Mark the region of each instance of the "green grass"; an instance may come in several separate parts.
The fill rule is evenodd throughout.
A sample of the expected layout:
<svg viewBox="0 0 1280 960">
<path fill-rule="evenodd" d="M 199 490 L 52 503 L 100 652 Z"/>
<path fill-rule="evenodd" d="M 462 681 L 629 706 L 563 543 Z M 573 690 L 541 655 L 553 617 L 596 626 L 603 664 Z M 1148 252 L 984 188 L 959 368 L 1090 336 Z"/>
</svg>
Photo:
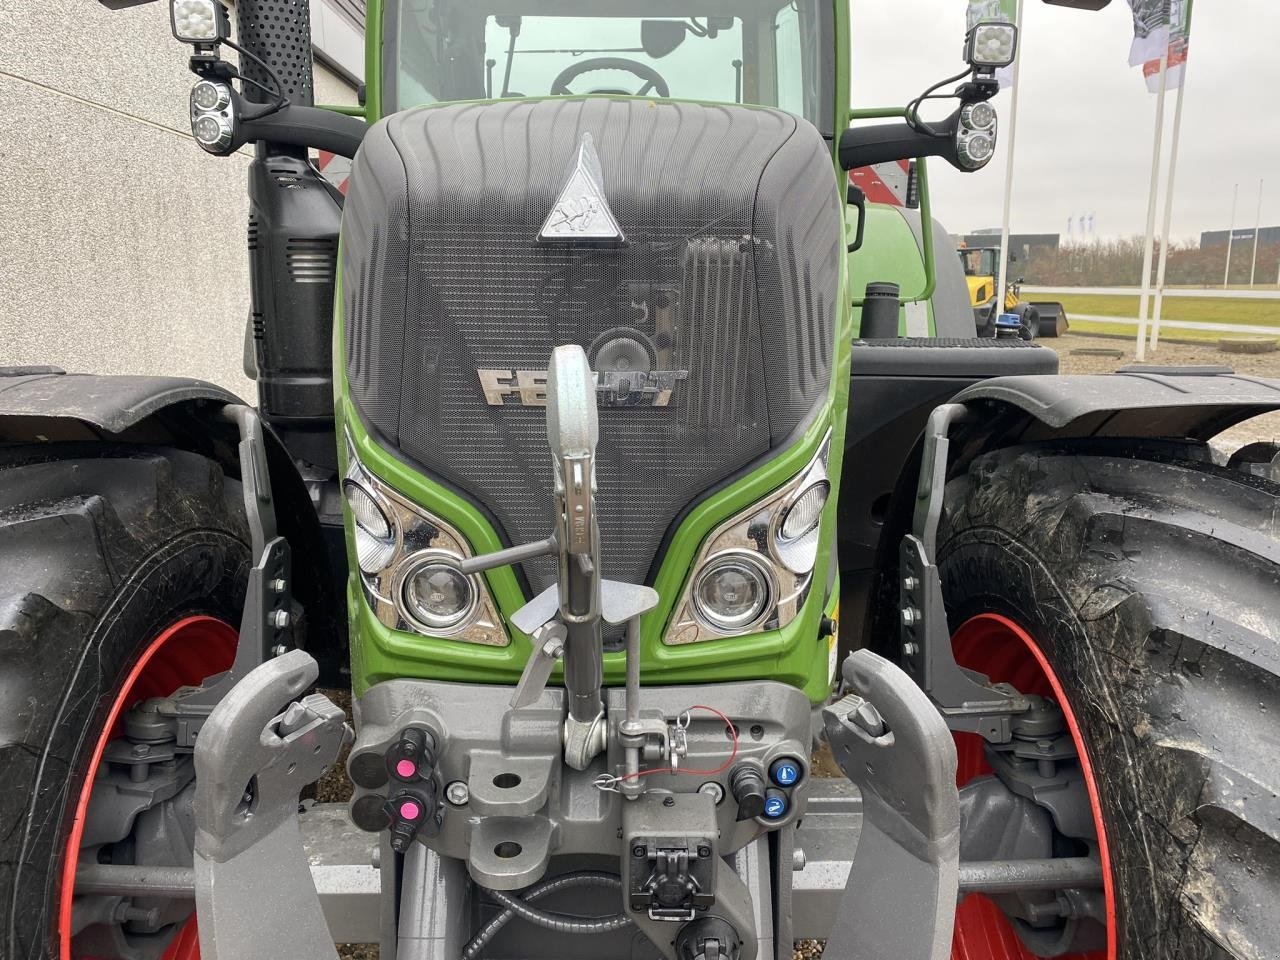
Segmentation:
<svg viewBox="0 0 1280 960">
<path fill-rule="evenodd" d="M 1221 323 L 1280 327 L 1280 300 L 1233 300 L 1176 297 L 1164 299 L 1161 320 L 1207 323 Z M 1066 309 L 1072 332 L 1137 337 L 1137 324 L 1125 325 L 1092 322 L 1074 319 L 1080 314 L 1134 318 L 1139 315 L 1140 298 L 1136 296 L 1087 295 L 1064 293 L 1038 293 L 1030 298 L 1039 301 L 1060 301 Z M 1162 337 L 1169 339 L 1200 341 L 1216 341 L 1222 336 L 1237 336 L 1241 334 L 1162 327 Z"/>
</svg>

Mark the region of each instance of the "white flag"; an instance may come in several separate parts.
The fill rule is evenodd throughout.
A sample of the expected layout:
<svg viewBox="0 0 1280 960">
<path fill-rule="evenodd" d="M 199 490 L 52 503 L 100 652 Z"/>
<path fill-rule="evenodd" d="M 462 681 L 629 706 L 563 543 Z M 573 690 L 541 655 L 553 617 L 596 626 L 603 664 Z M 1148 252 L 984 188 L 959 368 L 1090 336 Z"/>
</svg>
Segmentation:
<svg viewBox="0 0 1280 960">
<path fill-rule="evenodd" d="M 1129 56 L 1129 65 L 1142 67 L 1149 92 L 1158 92 L 1160 84 L 1159 74 L 1161 58 L 1167 52 L 1166 88 L 1172 90 L 1181 86 L 1188 51 L 1189 29 L 1192 0 L 1129 0 L 1134 22 L 1134 37 Z"/>
</svg>

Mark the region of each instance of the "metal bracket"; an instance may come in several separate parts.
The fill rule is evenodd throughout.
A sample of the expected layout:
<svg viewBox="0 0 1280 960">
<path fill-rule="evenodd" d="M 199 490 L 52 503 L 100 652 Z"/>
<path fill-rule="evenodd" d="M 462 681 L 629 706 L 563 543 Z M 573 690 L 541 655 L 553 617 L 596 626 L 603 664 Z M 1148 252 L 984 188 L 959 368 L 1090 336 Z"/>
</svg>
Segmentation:
<svg viewBox="0 0 1280 960">
<path fill-rule="evenodd" d="M 978 733 L 994 744 L 1008 742 L 1012 735 L 1012 718 L 1031 709 L 1031 702 L 1007 685 L 991 684 L 986 676 L 959 667 L 954 660 L 939 571 L 935 563 L 938 529 L 944 501 L 951 427 L 968 419 L 972 413 L 961 404 L 943 404 L 933 410 L 926 428 L 921 469 L 918 481 L 912 533 L 904 537 L 900 549 L 900 633 L 902 660 L 905 671 L 932 700 L 951 730 Z"/>
<path fill-rule="evenodd" d="M 877 960 L 886 956 L 907 960 L 944 960 L 949 957 L 958 887 L 960 816 L 958 791 L 955 784 L 957 757 L 950 731 L 916 683 L 894 664 L 863 648 L 847 657 L 841 672 L 852 693 L 822 711 L 826 735 L 837 763 L 862 794 L 864 824 L 827 949 L 829 955 L 850 960 Z"/>
<path fill-rule="evenodd" d="M 244 502 L 255 564 L 249 572 L 235 658 L 229 670 L 196 687 L 182 688 L 169 698 L 150 700 L 136 708 L 134 713 L 145 714 L 150 722 L 158 720 L 168 725 L 179 752 L 190 752 L 211 712 L 235 685 L 259 665 L 289 649 L 284 642 L 291 615 L 291 557 L 288 542 L 278 535 L 260 417 L 255 409 L 242 405 L 227 405 L 222 414 L 237 426 L 241 439 L 238 446 Z"/>
<path fill-rule="evenodd" d="M 314 960 L 337 959 L 305 854 L 297 816 L 299 791 L 324 773 L 351 737 L 343 711 L 319 693 L 291 703 L 319 676 L 316 662 L 303 651 L 292 651 L 257 667 L 238 683 L 210 714 L 195 748 L 196 792 L 195 890 L 202 957 L 212 960 L 261 956 L 267 944 L 278 942 L 280 917 L 289 917 L 289 954 Z"/>
<path fill-rule="evenodd" d="M 563 655 L 567 632 L 563 624 L 551 619 L 531 632 L 534 647 L 511 698 L 510 705 L 514 710 L 530 706 L 541 697 L 556 665 Z"/>
</svg>

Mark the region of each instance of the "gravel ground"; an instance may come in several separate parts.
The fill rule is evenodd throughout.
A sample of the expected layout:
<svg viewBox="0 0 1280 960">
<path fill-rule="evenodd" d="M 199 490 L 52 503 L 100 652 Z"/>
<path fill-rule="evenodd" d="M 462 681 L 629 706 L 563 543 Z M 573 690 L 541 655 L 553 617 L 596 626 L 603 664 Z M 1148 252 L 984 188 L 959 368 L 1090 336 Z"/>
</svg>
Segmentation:
<svg viewBox="0 0 1280 960">
<path fill-rule="evenodd" d="M 1062 374 L 1108 374 L 1134 362 L 1132 343 L 1124 340 L 1073 334 L 1050 344 L 1060 355 Z M 1280 352 L 1260 355 L 1223 354 L 1214 344 L 1184 344 L 1164 341 L 1155 357 L 1148 356 L 1148 363 L 1174 366 L 1229 365 L 1238 373 L 1280 379 Z M 1251 420 L 1223 434 L 1213 442 L 1226 455 L 1248 443 L 1263 440 L 1280 440 L 1280 412 Z M 345 802 L 351 795 L 351 786 L 346 777 L 344 765 L 338 765 L 317 784 L 317 799 L 327 802 Z M 342 960 L 377 960 L 379 952 L 377 945 L 347 945 L 338 947 Z M 837 777 L 842 775 L 825 747 L 813 757 L 813 771 L 817 776 Z M 823 950 L 823 942 L 806 940 L 797 942 L 793 960 L 819 960 Z M 350 691 L 326 690 L 327 695 L 346 709 L 350 708 Z"/>
</svg>

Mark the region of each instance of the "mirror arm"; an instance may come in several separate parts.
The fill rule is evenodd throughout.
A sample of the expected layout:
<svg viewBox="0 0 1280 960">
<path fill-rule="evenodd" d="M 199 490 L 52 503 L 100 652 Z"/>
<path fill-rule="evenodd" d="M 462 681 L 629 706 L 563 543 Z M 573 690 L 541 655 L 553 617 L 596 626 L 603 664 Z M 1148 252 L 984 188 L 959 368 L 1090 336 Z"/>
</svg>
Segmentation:
<svg viewBox="0 0 1280 960">
<path fill-rule="evenodd" d="M 954 165 L 960 164 L 956 155 L 955 134 L 959 120 L 959 110 L 941 122 L 933 125 L 939 134 L 933 135 L 917 130 L 904 120 L 898 122 L 852 127 L 840 133 L 838 155 L 842 169 L 849 170 L 865 166 L 905 159 L 932 156 L 942 157 Z"/>
</svg>

